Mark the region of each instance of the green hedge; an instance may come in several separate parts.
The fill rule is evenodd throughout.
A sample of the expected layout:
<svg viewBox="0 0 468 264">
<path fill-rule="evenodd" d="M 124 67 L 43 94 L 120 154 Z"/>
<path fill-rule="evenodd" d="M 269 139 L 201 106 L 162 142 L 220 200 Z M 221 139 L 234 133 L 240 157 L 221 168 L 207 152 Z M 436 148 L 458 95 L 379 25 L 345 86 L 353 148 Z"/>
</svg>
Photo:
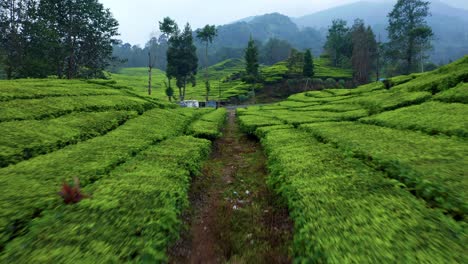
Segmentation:
<svg viewBox="0 0 468 264">
<path fill-rule="evenodd" d="M 419 130 L 432 135 L 437 134 L 445 134 L 451 136 L 468 137 L 468 107 L 464 104 L 454 103 L 450 104 L 438 102 L 429 102 L 419 105 L 411 106 L 387 112 L 382 113 L 378 115 L 362 119 L 361 122 L 402 129 Z"/>
<path fill-rule="evenodd" d="M 104 177 L 117 166 L 154 143 L 184 133 L 194 116 L 184 116 L 179 114 L 174 110 L 155 109 L 146 112 L 141 116 L 127 122 L 118 128 L 103 136 L 91 139 L 62 149 L 49 154 L 37 157 L 0 170 L 0 185 L 3 189 L 0 193 L 0 247 L 13 237 L 23 234 L 30 220 L 44 209 L 52 208 L 62 203 L 57 193 L 60 189 L 63 180 L 68 180 L 78 176 L 84 186 Z"/>
<path fill-rule="evenodd" d="M 2 136 L 0 139 L 0 168 L 12 164 L 43 154 L 57 150 L 71 144 L 101 135 L 116 128 L 127 120 L 136 116 L 137 112 L 119 111 L 110 111 L 108 112 L 86 113 L 76 113 L 58 118 L 46 120 L 32 120 L 5 122 L 0 123 L 0 133 Z"/>
<path fill-rule="evenodd" d="M 419 104 L 431 99 L 432 95 L 428 92 L 419 92 L 387 91 L 376 91 L 378 92 L 370 93 L 366 94 L 337 102 L 337 103 L 350 104 L 356 104 L 368 110 L 372 114 L 380 113 L 381 112 L 395 109 L 415 104 Z"/>
<path fill-rule="evenodd" d="M 212 140 L 216 139 L 222 135 L 221 129 L 225 122 L 227 114 L 226 108 L 220 108 L 204 115 L 198 120 L 197 120 L 191 124 L 187 132 L 193 135 L 193 136 L 207 139 Z"/>
<path fill-rule="evenodd" d="M 144 151 L 112 172 L 109 176 L 85 188 L 83 191 L 92 195 L 90 199 L 86 199 L 75 205 L 62 205 L 52 210 L 44 211 L 39 219 L 33 221 L 29 233 L 16 239 L 8 245 L 0 258 L 0 262 L 10 263 L 14 262 L 25 263 L 152 263 L 167 262 L 166 248 L 177 239 L 181 228 L 181 213 L 188 205 L 188 194 L 191 174 L 197 174 L 200 169 L 202 161 L 206 158 L 210 150 L 211 143 L 206 140 L 189 137 L 176 137 L 162 142 Z"/>
<path fill-rule="evenodd" d="M 466 176 L 466 168 L 468 167 L 467 142 L 463 140 L 456 140 L 445 137 L 430 136 L 417 132 L 399 130 L 371 125 L 347 122 L 331 123 L 309 124 L 301 127 L 316 137 L 325 141 L 335 144 L 344 151 L 362 159 L 379 169 L 385 170 L 388 174 L 404 183 L 418 195 L 426 200 L 430 204 L 438 207 L 459 218 L 465 218 L 468 211 L 467 197 L 468 182 Z"/>
<path fill-rule="evenodd" d="M 141 113 L 156 106 L 157 105 L 146 100 L 135 97 L 125 96 L 77 96 L 75 97 L 52 97 L 41 99 L 26 99 L 15 100 L 4 102 L 0 102 L 0 121 L 40 119 L 56 117 L 74 112 L 87 111 L 122 110 L 128 110 L 137 111 Z"/>
<path fill-rule="evenodd" d="M 47 97 L 77 96 L 100 95 L 123 95 L 119 90 L 104 88 L 101 86 L 92 84 L 77 80 L 42 79 L 21 79 L 19 80 L 0 80 L 0 101 L 6 101 L 16 99 L 35 99 Z"/>
<path fill-rule="evenodd" d="M 434 98 L 434 99 L 445 102 L 452 103 L 461 103 L 468 104 L 468 83 L 460 83 L 459 85 L 455 87 L 437 94 Z"/>
<path fill-rule="evenodd" d="M 410 263 L 414 262 L 429 263 L 466 263 L 466 234 L 464 229 L 454 221 L 446 217 L 439 211 L 427 208 L 425 204 L 400 187 L 397 181 L 385 178 L 385 175 L 372 169 L 355 159 L 347 157 L 341 151 L 329 145 L 317 142 L 309 133 L 293 129 L 274 129 L 266 133 L 262 141 L 268 156 L 270 173 L 269 184 L 288 204 L 290 215 L 294 222 L 294 241 L 293 250 L 295 263 Z"/>
</svg>

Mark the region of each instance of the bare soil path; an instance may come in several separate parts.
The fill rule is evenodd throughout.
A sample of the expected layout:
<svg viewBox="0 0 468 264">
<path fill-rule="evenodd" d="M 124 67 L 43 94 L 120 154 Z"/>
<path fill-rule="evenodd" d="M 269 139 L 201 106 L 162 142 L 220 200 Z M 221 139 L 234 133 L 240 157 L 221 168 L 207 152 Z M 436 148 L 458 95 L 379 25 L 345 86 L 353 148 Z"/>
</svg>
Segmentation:
<svg viewBox="0 0 468 264">
<path fill-rule="evenodd" d="M 266 182 L 267 175 L 266 158 L 258 141 L 249 137 L 241 132 L 237 123 L 234 110 L 229 110 L 228 121 L 223 132 L 223 136 L 215 141 L 213 153 L 211 157 L 204 166 L 202 175 L 195 178 L 192 184 L 190 197 L 191 203 L 191 208 L 184 218 L 189 229 L 182 234 L 182 238 L 169 250 L 170 263 L 290 263 L 292 230 L 292 224 L 288 217 L 287 210 L 267 187 Z"/>
</svg>

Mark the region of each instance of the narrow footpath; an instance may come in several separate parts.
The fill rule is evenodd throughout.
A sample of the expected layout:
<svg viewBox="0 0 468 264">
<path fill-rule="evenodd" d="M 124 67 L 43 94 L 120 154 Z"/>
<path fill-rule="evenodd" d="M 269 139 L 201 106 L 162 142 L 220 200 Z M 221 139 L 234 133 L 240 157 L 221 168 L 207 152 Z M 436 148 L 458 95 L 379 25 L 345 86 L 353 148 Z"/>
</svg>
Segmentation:
<svg viewBox="0 0 468 264">
<path fill-rule="evenodd" d="M 227 123 L 224 129 L 222 137 L 215 141 L 213 151 L 209 160 L 205 163 L 202 174 L 194 179 L 190 193 L 191 207 L 184 217 L 188 230 L 182 234 L 182 238 L 169 250 L 171 263 L 268 263 L 290 263 L 292 231 L 292 223 L 288 217 L 287 209 L 274 195 L 268 188 L 266 184 L 267 171 L 266 166 L 266 158 L 258 141 L 241 132 L 236 121 L 235 110 L 229 110 Z"/>
</svg>

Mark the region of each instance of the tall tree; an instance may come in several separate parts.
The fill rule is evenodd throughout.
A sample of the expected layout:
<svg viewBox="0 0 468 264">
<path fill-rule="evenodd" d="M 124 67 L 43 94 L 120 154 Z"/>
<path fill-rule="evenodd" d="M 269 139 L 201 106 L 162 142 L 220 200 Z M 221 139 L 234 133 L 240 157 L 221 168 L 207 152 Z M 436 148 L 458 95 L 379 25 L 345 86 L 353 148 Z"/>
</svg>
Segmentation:
<svg viewBox="0 0 468 264">
<path fill-rule="evenodd" d="M 287 59 L 289 55 L 292 48 L 291 44 L 289 42 L 275 38 L 271 38 L 261 47 L 260 54 L 260 60 L 263 64 L 272 65 L 283 60 Z"/>
<path fill-rule="evenodd" d="M 215 26 L 213 25 L 206 25 L 203 29 L 199 30 L 197 30 L 197 38 L 202 41 L 205 45 L 205 79 L 206 97 L 206 101 L 210 100 L 209 99 L 210 87 L 208 72 L 208 50 L 209 44 L 211 44 L 216 36 L 217 36 L 217 31 Z"/>
<path fill-rule="evenodd" d="M 304 53 L 300 52 L 296 49 L 292 49 L 288 58 L 286 62 L 287 63 L 288 73 L 291 76 L 297 76 L 303 74 L 304 62 L 304 57 L 305 59 Z"/>
<path fill-rule="evenodd" d="M 31 7 L 36 5 L 36 1 L 22 0 L 6 0 L 0 2 L 0 43 L 2 48 L 5 52 L 4 60 L 5 70 L 8 79 L 16 77 L 21 77 L 21 68 L 24 57 L 27 38 L 26 25 L 30 19 L 31 13 Z"/>
<path fill-rule="evenodd" d="M 377 49 L 377 42 L 374 33 L 370 27 L 365 27 L 364 21 L 360 19 L 356 19 L 350 33 L 352 42 L 352 54 L 351 61 L 353 72 L 353 76 L 356 83 L 360 84 L 364 84 L 369 82 L 370 77 L 371 73 L 374 69 L 376 63 Z"/>
<path fill-rule="evenodd" d="M 163 35 L 167 41 L 168 46 L 166 52 L 166 58 L 167 62 L 166 69 L 167 84 L 167 88 L 171 87 L 170 90 L 172 90 L 172 94 L 173 94 L 173 90 L 171 84 L 171 80 L 173 77 L 175 73 L 175 66 L 169 63 L 174 63 L 174 61 L 169 61 L 168 57 L 170 45 L 174 43 L 173 42 L 177 41 L 177 38 L 180 33 L 178 26 L 174 20 L 169 17 L 165 17 L 162 22 L 159 22 L 159 29 L 163 34 Z M 179 100 L 182 96 L 182 92 L 180 87 L 178 87 L 179 89 Z"/>
<path fill-rule="evenodd" d="M 150 39 L 150 41 L 146 44 L 146 48 L 148 51 L 148 95 L 152 96 L 152 70 L 155 66 L 156 62 L 156 57 L 158 46 L 158 39 L 154 37 Z"/>
<path fill-rule="evenodd" d="M 311 52 L 310 49 L 307 49 L 304 55 L 303 75 L 303 76 L 307 78 L 312 78 L 314 75 L 314 70 L 313 57 Z"/>
<path fill-rule="evenodd" d="M 181 102 L 185 99 L 187 83 L 191 83 L 194 87 L 196 83 L 195 75 L 197 74 L 198 63 L 198 59 L 196 55 L 196 47 L 193 42 L 193 33 L 188 22 L 182 32 L 175 31 L 169 40 L 169 47 L 167 53 L 167 60 L 168 64 L 166 72 L 169 79 L 174 78 L 176 79 L 176 84 L 179 89 L 179 97 Z"/>
<path fill-rule="evenodd" d="M 6 70 L 9 78 L 18 77 L 44 77 L 48 75 L 55 74 L 61 77 L 66 74 L 67 78 L 82 77 L 99 77 L 112 58 L 112 45 L 116 41 L 112 38 L 117 35 L 118 24 L 108 9 L 104 8 L 102 4 L 95 0 L 9 0 L 0 2 L 0 24 L 1 46 L 7 51 Z"/>
<path fill-rule="evenodd" d="M 433 35 L 432 29 L 427 25 L 426 18 L 430 15 L 429 10 L 429 2 L 421 0 L 398 0 L 392 11 L 388 14 L 389 22 L 388 31 L 390 40 L 389 45 L 389 54 L 394 62 L 398 63 L 402 68 L 402 73 L 408 74 L 416 70 L 417 60 L 424 57 L 424 52 L 430 48 L 430 42 Z"/>
<path fill-rule="evenodd" d="M 332 26 L 328 30 L 327 39 L 324 48 L 327 53 L 332 59 L 332 65 L 336 67 L 341 67 L 346 66 L 347 60 L 351 56 L 352 45 L 350 39 L 349 33 L 349 29 L 345 20 L 337 19 L 332 21 Z"/>
<path fill-rule="evenodd" d="M 253 80 L 257 80 L 259 73 L 258 50 L 254 40 L 253 39 L 251 35 L 247 47 L 245 51 L 246 71 L 247 75 Z"/>
</svg>

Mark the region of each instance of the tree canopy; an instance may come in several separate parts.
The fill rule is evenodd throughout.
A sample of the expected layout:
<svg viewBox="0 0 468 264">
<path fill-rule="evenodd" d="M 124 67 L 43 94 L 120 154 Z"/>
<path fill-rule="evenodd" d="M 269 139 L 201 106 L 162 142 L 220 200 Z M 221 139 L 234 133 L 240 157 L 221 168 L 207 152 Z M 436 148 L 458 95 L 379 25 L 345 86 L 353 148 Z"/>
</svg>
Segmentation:
<svg viewBox="0 0 468 264">
<path fill-rule="evenodd" d="M 426 18 L 430 15 L 429 10 L 429 2 L 420 0 L 398 0 L 393 9 L 388 16 L 389 19 L 388 34 L 390 41 L 388 45 L 388 55 L 391 59 L 399 68 L 398 73 L 403 73 L 408 74 L 416 70 L 418 59 L 422 64 L 425 57 L 425 52 L 432 47 L 430 43 L 433 34 L 432 30 L 427 24 Z"/>
<path fill-rule="evenodd" d="M 4 62 L 5 71 L 8 78 L 32 77 L 44 77 L 51 75 L 70 78 L 81 77 L 99 77 L 112 60 L 112 45 L 117 42 L 113 37 L 118 35 L 117 31 L 118 23 L 113 17 L 109 10 L 96 0 L 11 0 L 0 3 L 0 47 L 6 51 Z"/>
</svg>

